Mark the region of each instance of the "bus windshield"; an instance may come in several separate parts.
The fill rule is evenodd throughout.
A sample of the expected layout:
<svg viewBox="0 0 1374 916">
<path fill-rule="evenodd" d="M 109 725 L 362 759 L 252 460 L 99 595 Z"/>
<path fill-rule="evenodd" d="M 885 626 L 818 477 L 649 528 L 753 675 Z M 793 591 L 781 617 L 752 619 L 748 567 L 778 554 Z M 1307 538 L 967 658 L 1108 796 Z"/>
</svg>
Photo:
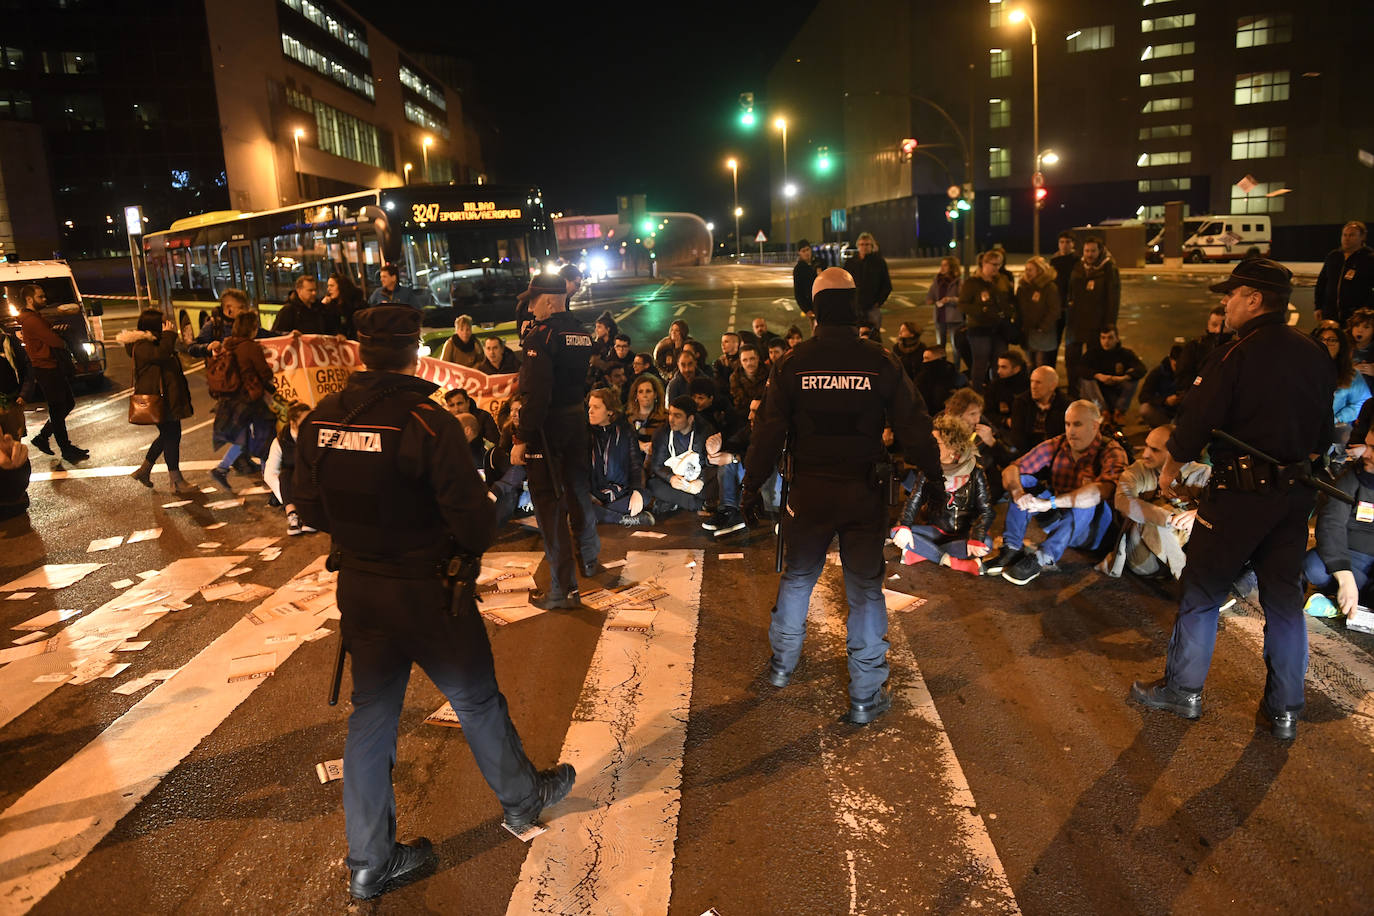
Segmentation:
<svg viewBox="0 0 1374 916">
<path fill-rule="evenodd" d="M 508 304 L 512 315 L 515 297 L 529 285 L 529 244 L 523 234 L 507 232 L 499 233 L 476 228 L 406 233 L 402 240 L 402 256 L 405 268 L 417 290 L 425 290 L 434 306 L 447 309 L 498 312 Z"/>
</svg>

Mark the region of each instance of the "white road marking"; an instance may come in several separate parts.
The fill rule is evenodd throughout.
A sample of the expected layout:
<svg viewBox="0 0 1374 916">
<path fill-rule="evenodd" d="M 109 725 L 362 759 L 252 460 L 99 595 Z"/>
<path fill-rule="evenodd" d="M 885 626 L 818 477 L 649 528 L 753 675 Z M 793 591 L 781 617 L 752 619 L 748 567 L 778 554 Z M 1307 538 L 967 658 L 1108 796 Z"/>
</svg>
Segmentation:
<svg viewBox="0 0 1374 916">
<path fill-rule="evenodd" d="M 53 650 L 41 655 L 13 662 L 0 670 L 0 727 L 4 726 L 53 692 L 58 684 L 33 682 L 36 677 L 71 671 L 73 661 L 82 658 L 96 659 L 106 653 L 105 642 L 111 647 L 121 641 L 117 634 L 135 636 L 159 617 L 144 612 L 150 607 L 173 602 L 182 602 L 241 561 L 242 556 L 189 557 L 176 560 L 154 576 L 125 591 L 86 616 L 76 619 L 54 638 L 56 644 Z M 0 891 L 0 904 L 5 900 L 4 894 Z M 79 649 L 73 648 L 75 642 L 84 646 Z"/>
<path fill-rule="evenodd" d="M 31 475 L 31 481 L 51 481 L 67 479 L 104 478 L 126 476 L 132 473 L 139 466 L 129 465 L 111 465 L 89 468 L 72 468 L 58 471 L 44 472 L 36 472 Z M 218 461 L 213 459 L 179 462 L 182 471 L 199 471 L 208 470 L 218 466 Z M 153 473 L 166 473 L 165 464 L 159 463 L 153 467 Z"/>
<path fill-rule="evenodd" d="M 303 643 L 299 638 L 320 627 L 320 615 L 303 612 L 269 619 L 259 625 L 246 616 L 112 724 L 104 732 L 0 814 L 0 903 L 7 912 L 25 912 L 45 897 L 161 780 L 263 682 L 263 678 L 226 682 L 231 660 L 260 652 L 267 637 L 291 634 L 298 638 L 273 643 L 278 666 Z M 259 606 L 263 611 L 300 597 L 294 580 L 322 569 L 325 557 L 321 556 Z"/>
<path fill-rule="evenodd" d="M 642 305 L 637 304 L 621 312 L 615 316 L 618 324 L 623 321 L 628 317 L 641 309 Z"/>
<path fill-rule="evenodd" d="M 691 694 L 703 551 L 629 551 L 624 576 L 637 582 L 655 579 L 670 595 L 653 603 L 659 610 L 649 634 L 603 629 L 560 758 L 575 765 L 580 776 L 567 808 L 549 811 L 548 832 L 534 839 L 507 909 L 508 916 L 525 916 L 532 913 L 667 913 L 681 796 L 681 767 Z"/>
<path fill-rule="evenodd" d="M 896 295 L 893 295 L 889 298 L 899 303 L 904 307 L 909 308 L 916 308 L 915 304 L 905 297 Z"/>
<path fill-rule="evenodd" d="M 778 297 L 773 300 L 773 304 L 781 307 L 789 311 L 796 311 L 796 306 L 792 299 L 784 297 Z"/>
<path fill-rule="evenodd" d="M 895 624 L 889 626 L 889 687 L 893 695 L 893 709 L 868 730 L 878 729 L 884 721 L 907 717 L 921 720 L 933 729 L 941 771 L 921 774 L 932 790 L 931 806 L 946 806 L 958 824 L 957 841 L 962 847 L 960 875 L 991 893 L 1001 913 L 1021 912 L 967 781 L 903 630 Z M 870 858 L 862 852 L 865 844 L 881 843 L 882 821 L 904 814 L 880 795 L 881 786 L 848 783 L 843 759 L 851 753 L 847 739 L 834 734 L 822 734 L 820 756 L 830 784 L 830 802 L 840 828 L 854 846 L 845 849 L 850 871 L 850 914 L 859 912 L 857 888 L 862 886 L 870 897 L 881 896 L 890 885 L 883 870 L 869 871 Z M 812 626 L 827 635 L 832 645 L 845 646 L 846 633 L 843 612 L 814 596 L 808 614 Z"/>
<path fill-rule="evenodd" d="M 675 309 L 673 314 L 675 318 L 680 317 L 685 313 L 689 305 L 685 303 L 680 305 Z"/>
</svg>

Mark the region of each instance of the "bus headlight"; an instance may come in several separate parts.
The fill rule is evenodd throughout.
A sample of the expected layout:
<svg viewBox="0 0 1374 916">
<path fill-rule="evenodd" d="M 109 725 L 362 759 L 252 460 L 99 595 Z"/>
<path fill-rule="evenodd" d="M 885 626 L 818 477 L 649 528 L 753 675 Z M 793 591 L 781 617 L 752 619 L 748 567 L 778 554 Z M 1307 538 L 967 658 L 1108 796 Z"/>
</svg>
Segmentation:
<svg viewBox="0 0 1374 916">
<path fill-rule="evenodd" d="M 88 342 L 83 343 L 83 348 L 88 356 L 93 356 L 95 353 L 95 348 L 93 344 Z"/>
</svg>

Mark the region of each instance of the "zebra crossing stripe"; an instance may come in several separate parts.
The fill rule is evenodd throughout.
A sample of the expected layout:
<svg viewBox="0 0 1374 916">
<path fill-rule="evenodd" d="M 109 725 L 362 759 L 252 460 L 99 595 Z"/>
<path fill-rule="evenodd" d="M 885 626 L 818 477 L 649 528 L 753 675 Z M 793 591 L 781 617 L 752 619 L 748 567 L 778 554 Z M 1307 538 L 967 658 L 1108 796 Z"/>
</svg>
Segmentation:
<svg viewBox="0 0 1374 916">
<path fill-rule="evenodd" d="M 548 831 L 534 839 L 508 906 L 508 916 L 542 913 L 667 913 L 681 794 L 681 770 L 691 696 L 703 557 L 701 550 L 629 551 L 623 576 L 634 582 L 656 581 L 669 595 L 653 602 L 657 609 L 650 633 L 602 629 L 560 758 L 575 765 L 580 778 L 567 802 L 549 811 Z"/>
<path fill-rule="evenodd" d="M 299 580 L 322 570 L 325 558 L 320 556 L 257 607 L 258 622 L 246 615 L 84 747 L 0 814 L 0 913 L 25 913 L 40 901 L 176 766 L 265 680 L 260 676 L 229 682 L 231 662 L 271 650 L 279 666 L 302 642 L 301 637 L 320 627 L 321 617 L 308 611 L 274 616 L 269 611 L 300 597 Z"/>
</svg>

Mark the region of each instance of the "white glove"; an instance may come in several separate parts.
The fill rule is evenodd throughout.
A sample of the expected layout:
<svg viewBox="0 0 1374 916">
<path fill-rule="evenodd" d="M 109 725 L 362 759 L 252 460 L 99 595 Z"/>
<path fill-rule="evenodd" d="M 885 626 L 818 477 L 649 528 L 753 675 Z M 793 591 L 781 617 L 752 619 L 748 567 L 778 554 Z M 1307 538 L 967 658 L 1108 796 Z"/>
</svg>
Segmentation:
<svg viewBox="0 0 1374 916">
<path fill-rule="evenodd" d="M 892 538 L 894 544 L 903 550 L 912 550 L 914 546 L 914 539 L 912 533 L 908 527 L 903 526 L 895 529 Z"/>
</svg>

